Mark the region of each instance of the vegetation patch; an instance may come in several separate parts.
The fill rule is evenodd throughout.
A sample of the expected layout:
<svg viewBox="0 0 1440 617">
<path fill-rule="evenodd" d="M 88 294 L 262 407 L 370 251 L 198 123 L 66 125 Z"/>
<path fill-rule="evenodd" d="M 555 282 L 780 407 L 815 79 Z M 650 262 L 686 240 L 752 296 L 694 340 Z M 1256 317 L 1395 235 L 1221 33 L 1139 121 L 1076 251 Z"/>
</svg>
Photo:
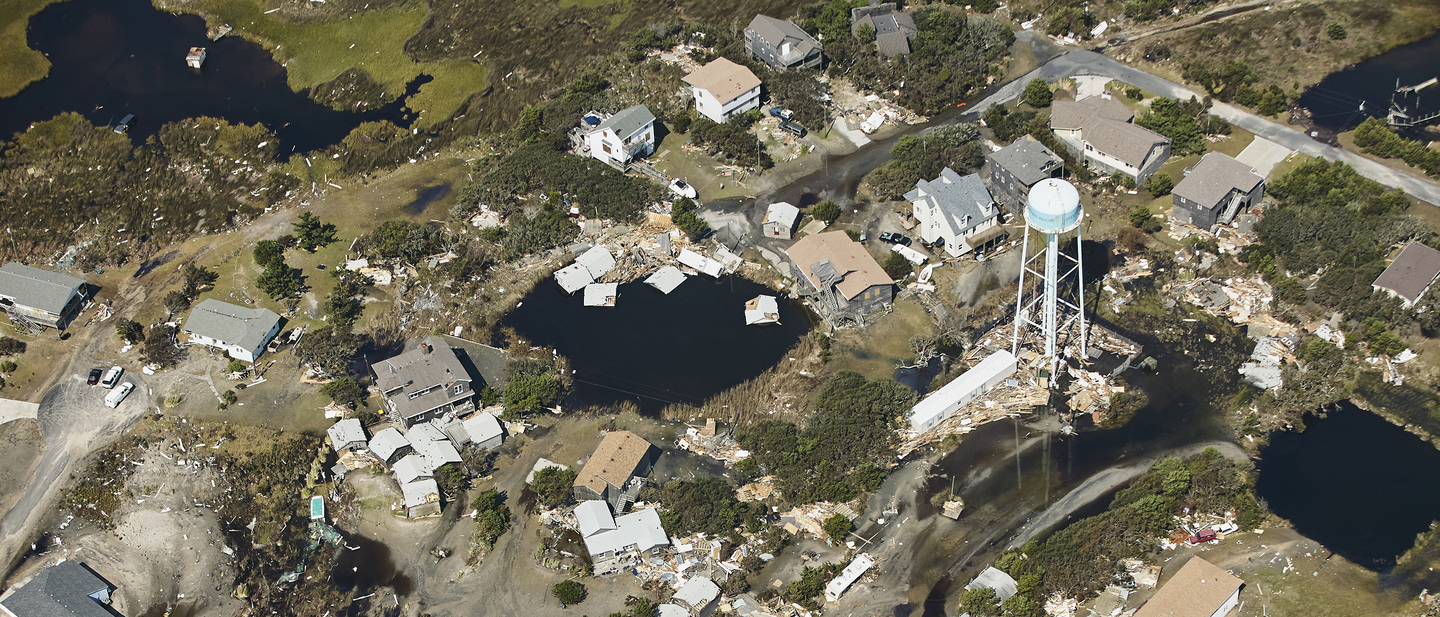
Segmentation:
<svg viewBox="0 0 1440 617">
<path fill-rule="evenodd" d="M 18 93 L 32 82 L 44 78 L 51 65 L 44 55 L 28 47 L 27 31 L 30 18 L 42 9 L 59 0 L 11 0 L 0 5 L 0 98 L 9 97 Z"/>
</svg>

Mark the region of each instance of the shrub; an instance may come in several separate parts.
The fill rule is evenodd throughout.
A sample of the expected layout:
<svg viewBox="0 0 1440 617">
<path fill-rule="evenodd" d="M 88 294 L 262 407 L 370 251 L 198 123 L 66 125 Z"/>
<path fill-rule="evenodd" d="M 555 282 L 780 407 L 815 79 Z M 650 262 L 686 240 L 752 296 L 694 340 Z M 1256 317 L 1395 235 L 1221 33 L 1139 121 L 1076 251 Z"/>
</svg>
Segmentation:
<svg viewBox="0 0 1440 617">
<path fill-rule="evenodd" d="M 554 585 L 551 590 L 551 595 L 563 604 L 568 606 L 578 604 L 584 601 L 586 597 L 586 590 L 583 584 L 573 580 L 566 580 Z"/>
<path fill-rule="evenodd" d="M 1145 185 L 1146 190 L 1154 197 L 1161 197 L 1170 193 L 1173 188 L 1174 184 L 1169 175 L 1165 173 L 1158 173 L 1151 176 L 1146 180 Z"/>
<path fill-rule="evenodd" d="M 552 406 L 561 399 L 563 392 L 562 385 L 555 375 L 546 373 L 535 375 L 518 375 L 511 379 L 504 389 L 504 404 L 507 414 L 525 415 Z"/>
<path fill-rule="evenodd" d="M 836 513 L 823 522 L 823 528 L 828 538 L 836 545 L 843 545 L 846 535 L 851 531 L 852 527 L 851 521 L 841 514 Z"/>
<path fill-rule="evenodd" d="M 1040 108 L 1049 107 L 1053 100 L 1053 93 L 1049 86 L 1044 79 L 1038 77 L 1031 80 L 1027 85 L 1024 91 L 1024 98 L 1026 103 L 1033 107 Z"/>
<path fill-rule="evenodd" d="M 812 218 L 831 224 L 837 220 L 841 213 L 839 206 L 833 200 L 827 199 L 816 204 L 810 208 L 810 214 Z"/>
<path fill-rule="evenodd" d="M 553 508 L 564 503 L 570 498 L 574 482 L 578 475 L 575 470 L 557 467 L 549 467 L 536 472 L 530 487 L 536 494 L 538 502 L 547 507 Z"/>
<path fill-rule="evenodd" d="M 333 223 L 322 223 L 310 212 L 302 212 L 299 217 L 299 221 L 293 224 L 297 246 L 310 253 L 314 253 L 317 249 L 333 243 L 339 240 L 336 236 L 337 228 Z"/>
<path fill-rule="evenodd" d="M 124 341 L 132 345 L 141 342 L 144 338 L 144 326 L 135 321 L 124 318 L 119 318 L 116 324 L 116 332 Z M 0 347 L 3 347 L 4 341 L 14 341 L 15 339 L 6 338 L 0 340 Z M 24 343 L 20 343 L 22 353 Z M 1 349 L 0 353 L 4 353 Z"/>
<path fill-rule="evenodd" d="M 1133 86 L 1127 86 L 1125 89 L 1125 95 L 1132 100 L 1139 100 L 1143 99 L 1143 92 L 1139 87 Z"/>
<path fill-rule="evenodd" d="M 698 209 L 694 201 L 684 196 L 675 201 L 672 207 L 672 222 L 678 227 L 693 241 L 702 237 L 708 230 L 708 224 L 698 215 Z"/>
<path fill-rule="evenodd" d="M 472 500 L 471 506 L 475 513 L 476 526 L 475 539 L 489 548 L 493 548 L 494 542 L 509 529 L 511 514 L 508 506 L 503 505 L 507 498 L 505 493 L 492 488 L 481 493 Z"/>
<path fill-rule="evenodd" d="M 350 377 L 344 377 L 328 382 L 321 387 L 321 393 L 330 398 L 334 403 L 354 408 L 361 404 L 367 397 L 367 391 Z"/>
<path fill-rule="evenodd" d="M 1344 40 L 1348 35 L 1347 31 L 1343 25 L 1339 23 L 1330 23 L 1326 31 L 1328 37 L 1332 40 Z"/>
<path fill-rule="evenodd" d="M 14 361 L 6 360 L 4 361 L 0 361 L 0 373 L 5 373 L 7 374 L 12 373 L 17 370 L 18 366 Z"/>
<path fill-rule="evenodd" d="M 887 275 L 896 280 L 900 280 L 912 272 L 911 263 L 905 258 L 897 252 L 890 252 L 881 266 Z"/>
<path fill-rule="evenodd" d="M 252 255 L 256 264 L 264 268 L 268 268 L 272 262 L 283 261 L 284 249 L 281 244 L 273 240 L 262 240 L 257 242 L 252 251 Z"/>
<path fill-rule="evenodd" d="M 181 353 L 174 340 L 174 327 L 166 325 L 158 324 L 150 328 L 146 336 L 141 352 L 142 357 L 145 361 L 164 367 L 172 366 L 179 360 Z"/>
<path fill-rule="evenodd" d="M 226 366 L 226 373 L 236 373 L 246 371 L 246 366 L 242 361 L 231 359 Z"/>
</svg>

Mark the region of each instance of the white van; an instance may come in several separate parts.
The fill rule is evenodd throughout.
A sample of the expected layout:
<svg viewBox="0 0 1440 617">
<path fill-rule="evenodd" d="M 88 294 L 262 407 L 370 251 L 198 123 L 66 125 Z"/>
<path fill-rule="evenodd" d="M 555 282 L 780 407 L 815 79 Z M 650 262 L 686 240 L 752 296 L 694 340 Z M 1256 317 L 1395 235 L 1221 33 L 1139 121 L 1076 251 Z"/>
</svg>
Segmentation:
<svg viewBox="0 0 1440 617">
<path fill-rule="evenodd" d="M 108 370 L 100 382 L 102 386 L 107 389 L 111 389 L 115 388 L 123 374 L 123 369 L 118 366 L 114 366 Z"/>
<path fill-rule="evenodd" d="M 128 395 L 134 388 L 134 383 L 127 382 L 122 384 L 111 392 L 105 398 L 105 403 L 107 407 L 116 408 Z"/>
</svg>

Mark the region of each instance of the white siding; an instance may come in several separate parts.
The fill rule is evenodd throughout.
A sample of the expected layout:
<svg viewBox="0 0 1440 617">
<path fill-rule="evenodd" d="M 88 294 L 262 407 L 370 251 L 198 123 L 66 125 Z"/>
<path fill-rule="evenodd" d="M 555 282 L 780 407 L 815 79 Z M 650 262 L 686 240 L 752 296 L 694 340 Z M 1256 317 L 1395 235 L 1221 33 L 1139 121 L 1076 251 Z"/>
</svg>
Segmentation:
<svg viewBox="0 0 1440 617">
<path fill-rule="evenodd" d="M 1017 360 L 1009 351 L 1002 350 L 993 354 L 957 378 L 919 402 L 911 411 L 910 422 L 912 431 L 923 432 L 935 427 L 961 408 L 1015 373 L 1017 369 Z"/>
<path fill-rule="evenodd" d="M 697 111 L 714 122 L 723 123 L 729 116 L 758 108 L 759 102 L 760 87 L 758 86 L 741 94 L 732 100 L 723 103 L 717 100 L 708 90 L 692 87 L 691 89 L 695 99 Z"/>
</svg>

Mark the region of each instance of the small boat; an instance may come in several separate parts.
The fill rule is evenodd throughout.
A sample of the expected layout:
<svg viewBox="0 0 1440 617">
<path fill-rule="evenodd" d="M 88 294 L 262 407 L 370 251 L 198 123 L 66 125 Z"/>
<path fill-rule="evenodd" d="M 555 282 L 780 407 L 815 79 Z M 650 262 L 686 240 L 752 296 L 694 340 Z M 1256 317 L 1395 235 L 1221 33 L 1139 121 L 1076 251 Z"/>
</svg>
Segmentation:
<svg viewBox="0 0 1440 617">
<path fill-rule="evenodd" d="M 113 129 L 115 133 L 122 134 L 128 131 L 135 118 L 134 114 L 128 114 L 122 118 L 120 122 L 115 125 Z"/>
<path fill-rule="evenodd" d="M 694 187 L 679 179 L 675 179 L 670 183 L 669 188 L 671 191 L 683 197 L 694 199 L 698 196 Z"/>
</svg>

